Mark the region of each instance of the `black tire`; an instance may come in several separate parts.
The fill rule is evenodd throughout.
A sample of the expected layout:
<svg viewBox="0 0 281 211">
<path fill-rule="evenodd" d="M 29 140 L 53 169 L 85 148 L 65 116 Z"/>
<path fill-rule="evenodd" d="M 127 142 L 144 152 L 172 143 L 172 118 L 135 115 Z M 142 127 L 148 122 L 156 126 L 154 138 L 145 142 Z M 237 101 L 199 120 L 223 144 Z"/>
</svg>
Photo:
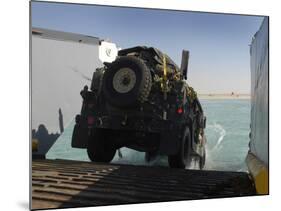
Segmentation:
<svg viewBox="0 0 281 211">
<path fill-rule="evenodd" d="M 203 151 L 203 155 L 199 157 L 199 169 L 201 170 L 205 167 L 206 155 L 206 150 L 204 145 Z"/>
<path fill-rule="evenodd" d="M 94 129 L 91 133 L 90 138 L 89 136 L 87 151 L 89 159 L 94 162 L 111 162 L 115 155 L 116 151 L 116 150 L 113 145 L 108 134 L 108 131 L 104 131 L 99 129 Z"/>
<path fill-rule="evenodd" d="M 82 127 L 81 125 L 77 124 L 76 123 L 73 130 L 72 137 L 71 146 L 75 148 L 86 148 L 87 146 L 88 140 L 87 131 L 88 133 L 88 128 Z"/>
<path fill-rule="evenodd" d="M 122 107 L 129 107 L 137 105 L 140 102 L 144 102 L 149 95 L 151 89 L 152 81 L 151 75 L 150 71 L 144 62 L 140 59 L 136 57 L 132 56 L 122 56 L 117 59 L 111 64 L 108 67 L 103 76 L 102 89 L 105 99 L 111 104 L 115 106 Z M 122 74 L 122 70 L 124 73 Z M 120 89 L 116 89 L 120 87 Z"/>
<path fill-rule="evenodd" d="M 183 135 L 181 145 L 177 154 L 168 156 L 168 158 L 169 166 L 172 168 L 179 168 L 184 169 L 189 167 L 191 163 L 192 159 L 191 154 L 191 136 L 189 128 L 187 127 L 184 132 Z"/>
</svg>

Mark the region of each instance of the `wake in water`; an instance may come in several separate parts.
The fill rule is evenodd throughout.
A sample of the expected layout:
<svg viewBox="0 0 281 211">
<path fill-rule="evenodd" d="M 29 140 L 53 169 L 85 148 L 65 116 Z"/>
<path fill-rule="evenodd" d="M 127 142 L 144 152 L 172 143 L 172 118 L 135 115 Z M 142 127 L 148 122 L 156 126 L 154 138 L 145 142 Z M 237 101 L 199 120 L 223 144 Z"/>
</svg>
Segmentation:
<svg viewBox="0 0 281 211">
<path fill-rule="evenodd" d="M 207 124 L 206 131 L 207 140 L 206 155 L 206 162 L 205 169 L 217 169 L 219 164 L 218 163 L 214 158 L 219 152 L 223 147 L 224 142 L 224 138 L 226 134 L 226 132 L 224 128 L 219 124 L 215 122 L 214 124 L 208 125 Z"/>
<path fill-rule="evenodd" d="M 225 130 L 220 124 L 214 123 L 214 125 L 209 126 L 212 128 L 213 126 L 214 131 L 217 133 L 219 133 L 219 137 L 215 145 L 212 149 L 212 151 L 220 150 L 222 147 L 222 141 L 223 141 L 226 134 L 226 131 Z"/>
<path fill-rule="evenodd" d="M 168 166 L 168 162 L 166 157 L 164 156 L 155 155 L 149 159 L 147 159 L 146 154 L 145 152 L 141 152 L 137 151 L 124 147 L 120 149 L 120 154 L 119 152 L 117 153 L 116 154 L 112 162 L 112 163 L 123 164 L 137 165 L 150 166 Z"/>
</svg>

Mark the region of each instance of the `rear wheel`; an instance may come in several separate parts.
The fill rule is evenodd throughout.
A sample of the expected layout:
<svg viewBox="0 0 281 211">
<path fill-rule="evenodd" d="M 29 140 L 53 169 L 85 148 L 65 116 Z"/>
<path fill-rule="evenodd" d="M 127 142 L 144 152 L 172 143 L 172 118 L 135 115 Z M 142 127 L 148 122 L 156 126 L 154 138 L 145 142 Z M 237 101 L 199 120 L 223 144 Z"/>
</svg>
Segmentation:
<svg viewBox="0 0 281 211">
<path fill-rule="evenodd" d="M 189 167 L 192 160 L 191 153 L 191 137 L 189 128 L 186 128 L 183 135 L 181 145 L 177 154 L 168 156 L 168 158 L 169 166 L 172 168 L 180 168 L 184 169 Z"/>
<path fill-rule="evenodd" d="M 203 154 L 204 155 L 200 156 L 199 161 L 199 167 L 201 171 L 204 167 L 205 165 L 206 155 L 206 151 L 204 146 L 204 149 Z"/>
<path fill-rule="evenodd" d="M 205 166 L 206 156 L 206 148 L 205 146 L 206 142 L 206 138 L 204 134 L 203 137 L 203 143 L 201 147 L 201 150 L 199 158 L 199 167 L 201 171 Z"/>
<path fill-rule="evenodd" d="M 116 151 L 115 147 L 113 145 L 111 139 L 110 141 L 110 136 L 108 132 L 109 131 L 105 131 L 98 129 L 94 129 L 91 133 L 90 138 L 89 136 L 87 151 L 89 159 L 94 162 L 110 162 L 114 158 Z"/>
</svg>

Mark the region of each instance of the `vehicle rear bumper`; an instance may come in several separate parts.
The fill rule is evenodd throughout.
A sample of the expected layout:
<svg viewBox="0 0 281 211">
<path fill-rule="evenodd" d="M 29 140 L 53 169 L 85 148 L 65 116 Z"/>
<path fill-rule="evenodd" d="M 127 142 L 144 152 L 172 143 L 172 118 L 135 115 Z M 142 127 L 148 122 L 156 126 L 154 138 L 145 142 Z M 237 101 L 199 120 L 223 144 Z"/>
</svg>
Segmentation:
<svg viewBox="0 0 281 211">
<path fill-rule="evenodd" d="M 170 120 L 153 119 L 153 120 L 137 118 L 128 118 L 104 116 L 102 117 L 93 117 L 94 119 L 93 123 L 89 126 L 87 119 L 79 117 L 80 118 L 76 118 L 76 124 L 74 128 L 72 139 L 72 147 L 77 148 L 87 148 L 88 136 L 89 132 L 93 129 L 109 129 L 113 131 L 121 131 L 125 132 L 127 131 L 145 133 L 158 133 L 160 140 L 158 148 L 158 153 L 167 155 L 176 154 L 178 151 L 181 144 L 182 124 L 176 123 Z"/>
<path fill-rule="evenodd" d="M 160 133 L 164 131 L 175 131 L 181 129 L 180 124 L 174 121 L 169 120 L 155 119 L 148 118 L 134 117 L 128 117 L 128 118 L 120 116 L 105 116 L 101 117 L 96 117 L 94 122 L 92 126 L 89 126 L 95 128 L 100 128 L 116 130 L 126 130 L 144 132 Z"/>
</svg>

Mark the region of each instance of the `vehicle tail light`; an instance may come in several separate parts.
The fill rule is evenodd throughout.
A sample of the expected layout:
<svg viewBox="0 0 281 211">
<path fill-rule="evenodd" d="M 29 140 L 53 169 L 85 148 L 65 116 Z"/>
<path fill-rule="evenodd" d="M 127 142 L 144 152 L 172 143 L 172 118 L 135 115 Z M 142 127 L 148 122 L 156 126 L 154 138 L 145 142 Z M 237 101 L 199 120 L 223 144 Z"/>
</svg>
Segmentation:
<svg viewBox="0 0 281 211">
<path fill-rule="evenodd" d="M 182 114 L 183 112 L 183 110 L 180 106 L 177 110 L 178 115 L 179 114 Z"/>
<path fill-rule="evenodd" d="M 88 125 L 92 125 L 94 122 L 94 117 L 90 116 L 88 116 L 87 121 Z"/>
</svg>

